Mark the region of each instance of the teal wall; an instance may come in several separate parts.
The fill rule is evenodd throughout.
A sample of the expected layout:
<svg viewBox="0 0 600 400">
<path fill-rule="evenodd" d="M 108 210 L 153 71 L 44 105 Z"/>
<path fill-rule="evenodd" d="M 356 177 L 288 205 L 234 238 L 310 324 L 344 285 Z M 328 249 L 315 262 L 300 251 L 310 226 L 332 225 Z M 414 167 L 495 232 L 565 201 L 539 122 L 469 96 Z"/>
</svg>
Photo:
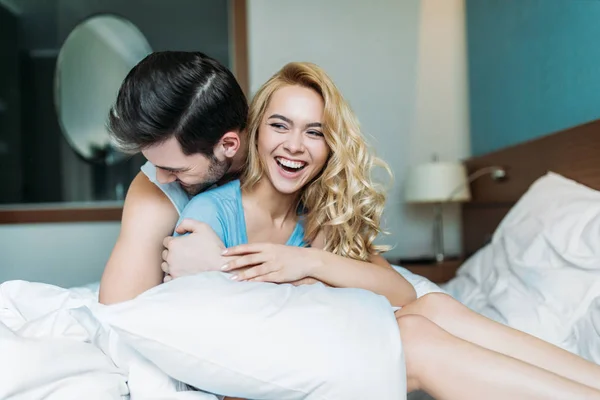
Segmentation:
<svg viewBox="0 0 600 400">
<path fill-rule="evenodd" d="M 485 153 L 586 122 L 600 118 L 600 0 L 467 0 L 466 6 L 470 107 L 471 143 L 473 156 Z"/>
</svg>

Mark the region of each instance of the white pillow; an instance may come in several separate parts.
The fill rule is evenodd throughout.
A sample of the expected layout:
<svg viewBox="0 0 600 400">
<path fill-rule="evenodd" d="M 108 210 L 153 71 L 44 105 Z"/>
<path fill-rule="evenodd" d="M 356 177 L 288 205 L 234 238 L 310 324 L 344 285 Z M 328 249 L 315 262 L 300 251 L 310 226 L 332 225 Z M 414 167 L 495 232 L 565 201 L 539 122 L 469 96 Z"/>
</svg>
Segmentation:
<svg viewBox="0 0 600 400">
<path fill-rule="evenodd" d="M 289 400 L 294 399 L 361 399 L 396 400 L 406 398 L 406 374 L 398 327 L 389 302 L 383 297 L 364 290 L 328 288 L 321 284 L 298 287 L 266 283 L 236 282 L 228 279 L 228 273 L 209 272 L 177 279 L 152 289 L 133 300 L 99 309 L 100 318 L 111 325 L 130 345 L 172 377 L 200 389 L 216 394 L 253 399 Z"/>
<path fill-rule="evenodd" d="M 555 173 L 550 172 L 536 181 L 514 206 L 503 220 L 495 232 L 494 238 L 497 242 L 510 235 L 516 235 L 528 245 L 538 240 L 545 240 L 554 253 L 560 253 L 561 257 L 565 257 L 567 262 L 584 269 L 598 269 L 600 258 L 600 192 Z M 524 248 L 523 243 L 511 243 L 520 249 Z"/>
<path fill-rule="evenodd" d="M 550 172 L 536 181 L 511 209 L 495 231 L 492 241 L 465 263 L 458 273 L 458 277 L 444 287 L 451 294 L 476 311 L 521 330 L 528 332 L 576 353 L 583 354 L 587 343 L 577 340 L 581 335 L 574 328 L 578 320 L 590 312 L 593 300 L 600 296 L 600 192 L 557 174 Z M 600 342 L 600 337 L 596 332 L 595 336 Z"/>
</svg>

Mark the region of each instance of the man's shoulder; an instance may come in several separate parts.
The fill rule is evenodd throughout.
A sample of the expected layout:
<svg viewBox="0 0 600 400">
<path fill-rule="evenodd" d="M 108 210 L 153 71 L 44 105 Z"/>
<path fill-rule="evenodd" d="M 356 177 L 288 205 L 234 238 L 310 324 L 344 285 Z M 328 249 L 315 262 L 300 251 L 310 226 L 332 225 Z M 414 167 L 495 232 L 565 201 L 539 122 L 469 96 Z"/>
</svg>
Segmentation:
<svg viewBox="0 0 600 400">
<path fill-rule="evenodd" d="M 144 173 L 140 171 L 136 176 L 131 183 L 127 193 L 127 198 L 131 199 L 140 200 L 151 199 L 149 200 L 157 201 L 168 200 L 168 198 L 163 191 L 152 182 Z"/>
<path fill-rule="evenodd" d="M 125 200 L 124 208 L 130 208 L 134 207 L 138 209 L 158 209 L 167 210 L 177 212 L 177 211 L 165 193 L 152 182 L 148 178 L 144 173 L 139 172 L 133 180 L 128 190 Z"/>
<path fill-rule="evenodd" d="M 178 217 L 178 212 L 165 194 L 151 182 L 147 178 L 144 174 L 138 174 L 131 183 L 126 196 L 123 208 L 123 215 L 121 221 L 122 231 L 130 233 L 129 237 L 140 235 L 144 237 L 154 232 L 158 235 L 166 235 L 173 230 Z"/>
</svg>

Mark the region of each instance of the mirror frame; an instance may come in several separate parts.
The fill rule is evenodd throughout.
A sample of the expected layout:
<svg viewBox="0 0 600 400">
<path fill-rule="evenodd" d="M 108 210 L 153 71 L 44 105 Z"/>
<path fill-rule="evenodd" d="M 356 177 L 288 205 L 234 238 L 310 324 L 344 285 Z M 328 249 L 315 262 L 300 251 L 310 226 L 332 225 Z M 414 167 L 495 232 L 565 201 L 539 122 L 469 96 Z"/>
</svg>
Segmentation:
<svg viewBox="0 0 600 400">
<path fill-rule="evenodd" d="M 123 203 L 116 204 L 100 202 L 96 204 L 92 203 L 79 204 L 65 203 L 43 204 L 45 203 L 22 205 L 10 205 L 0 207 L 0 224 L 47 223 L 103 222 L 121 222 Z M 229 10 L 230 51 L 232 56 L 232 63 L 230 67 L 246 96 L 250 93 L 249 83 L 248 52 L 247 11 L 247 0 L 229 0 Z"/>
</svg>

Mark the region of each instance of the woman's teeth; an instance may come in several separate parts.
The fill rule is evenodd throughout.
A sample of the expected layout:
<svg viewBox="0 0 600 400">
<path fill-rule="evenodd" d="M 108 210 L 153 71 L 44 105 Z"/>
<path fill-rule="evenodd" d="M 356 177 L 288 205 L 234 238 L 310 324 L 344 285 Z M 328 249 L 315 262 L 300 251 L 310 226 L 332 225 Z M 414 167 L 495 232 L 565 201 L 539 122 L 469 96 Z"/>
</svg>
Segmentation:
<svg viewBox="0 0 600 400">
<path fill-rule="evenodd" d="M 284 166 L 286 170 L 292 170 L 296 171 L 301 169 L 305 167 L 306 163 L 299 161 L 293 161 L 282 158 L 276 158 L 276 160 L 283 168 Z"/>
</svg>

